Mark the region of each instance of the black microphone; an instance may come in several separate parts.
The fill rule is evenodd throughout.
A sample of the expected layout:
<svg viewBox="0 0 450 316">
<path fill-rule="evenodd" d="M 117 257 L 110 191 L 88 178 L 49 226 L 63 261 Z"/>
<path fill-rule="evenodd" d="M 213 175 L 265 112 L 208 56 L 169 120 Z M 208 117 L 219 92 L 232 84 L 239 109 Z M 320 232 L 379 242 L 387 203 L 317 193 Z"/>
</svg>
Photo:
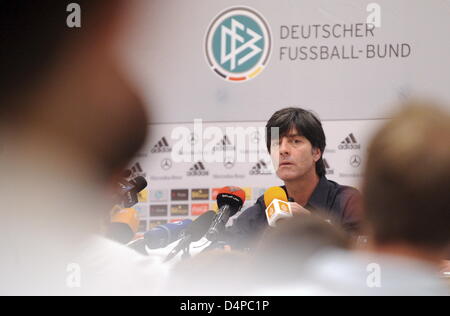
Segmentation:
<svg viewBox="0 0 450 316">
<path fill-rule="evenodd" d="M 206 235 L 207 239 L 213 242 L 217 241 L 217 240 L 221 234 L 225 229 L 227 223 L 230 217 L 234 216 L 241 208 L 245 200 L 245 192 L 241 189 L 237 187 L 223 187 L 217 196 L 217 201 L 219 209 Z"/>
<path fill-rule="evenodd" d="M 160 225 L 153 228 L 146 232 L 143 237 L 130 242 L 128 241 L 127 247 L 128 247 L 143 255 L 148 256 L 146 248 L 153 249 L 163 248 L 172 243 L 184 237 L 186 229 L 188 228 L 193 221 L 191 219 L 187 219 L 181 221 Z"/>
<path fill-rule="evenodd" d="M 195 242 L 199 240 L 204 236 L 211 224 L 216 214 L 214 211 L 207 211 L 194 220 L 185 230 L 184 237 L 170 253 L 169 253 L 164 262 L 166 262 L 170 260 L 177 255 L 180 251 L 189 247 L 190 243 Z"/>
<path fill-rule="evenodd" d="M 118 182 L 118 198 L 119 202 L 123 208 L 129 208 L 133 206 L 138 203 L 138 195 L 141 191 L 147 187 L 147 182 L 144 177 L 139 176 L 129 181 L 123 179 Z"/>
</svg>

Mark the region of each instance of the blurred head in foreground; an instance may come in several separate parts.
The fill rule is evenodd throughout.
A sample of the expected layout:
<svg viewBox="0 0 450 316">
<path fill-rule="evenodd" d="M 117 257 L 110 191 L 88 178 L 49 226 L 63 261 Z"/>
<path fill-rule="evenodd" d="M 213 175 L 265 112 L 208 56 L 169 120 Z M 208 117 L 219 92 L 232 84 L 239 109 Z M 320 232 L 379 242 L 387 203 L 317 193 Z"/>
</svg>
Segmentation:
<svg viewBox="0 0 450 316">
<path fill-rule="evenodd" d="M 140 100 L 121 68 L 117 52 L 117 45 L 124 18 L 126 1 L 110 0 L 84 0 L 76 1 L 80 6 L 80 17 L 81 27 L 70 28 L 67 23 L 72 19 L 68 4 L 74 1 L 56 0 L 42 0 L 38 1 L 18 0 L 12 1 L 0 0 L 0 58 L 2 62 L 0 68 L 0 123 L 4 137 L 17 147 L 26 148 L 30 155 L 44 152 L 53 159 L 74 162 L 73 167 L 85 168 L 99 176 L 107 177 L 118 169 L 123 168 L 143 143 L 146 132 L 146 116 Z"/>
<path fill-rule="evenodd" d="M 0 249 L 2 253 L 0 294 L 61 294 L 71 290 L 70 282 L 66 282 L 70 272 L 71 263 L 77 263 L 83 272 L 84 290 L 93 289 L 116 290 L 111 284 L 120 284 L 120 280 L 133 279 L 124 275 L 127 264 L 124 256 L 109 256 L 118 250 L 95 235 L 100 231 L 100 221 L 108 212 L 111 206 L 105 189 L 112 177 L 126 166 L 145 140 L 147 122 L 143 105 L 121 68 L 117 46 L 123 26 L 128 1 L 110 0 L 78 0 L 80 11 L 66 10 L 72 1 L 58 0 L 0 0 L 0 148 L 0 194 L 2 201 L 0 228 Z M 70 28 L 66 22 L 79 12 L 81 27 Z M 108 268 L 111 273 L 97 273 L 97 268 L 102 271 Z M 116 280 L 108 279 L 103 275 L 116 276 Z M 87 248 L 95 248 L 90 253 Z M 116 268 L 120 264 L 122 270 Z"/>
<path fill-rule="evenodd" d="M 300 280 L 303 276 L 303 267 L 311 257 L 321 252 L 336 249 L 346 250 L 351 248 L 351 244 L 350 239 L 347 233 L 337 226 L 331 224 L 325 220 L 326 217 L 317 212 L 316 214 L 308 215 L 298 215 L 291 218 L 280 221 L 275 228 L 269 228 L 264 235 L 255 254 L 254 263 L 255 268 L 263 276 L 258 282 L 269 284 L 286 284 Z"/>
<path fill-rule="evenodd" d="M 173 271 L 170 289 L 166 290 L 169 295 L 242 295 L 254 294 L 263 289 L 271 293 L 271 289 L 298 283 L 304 277 L 303 268 L 307 261 L 317 253 L 331 249 L 347 249 L 351 246 L 347 234 L 327 222 L 320 215 L 299 215 L 290 219 L 279 222 L 276 228 L 267 230 L 263 237 L 257 250 L 253 254 L 235 251 L 216 250 L 202 253 L 188 260 L 182 261 L 176 265 Z"/>
<path fill-rule="evenodd" d="M 435 262 L 443 258 L 450 241 L 450 142 L 450 114 L 441 108 L 427 103 L 415 103 L 407 105 L 387 123 L 381 129 L 374 137 L 370 145 L 363 187 L 365 203 L 366 217 L 375 250 Z"/>
<path fill-rule="evenodd" d="M 215 250 L 201 253 L 187 260 L 183 260 L 176 264 L 172 272 L 172 279 L 168 283 L 169 287 L 165 289 L 165 295 L 204 295 L 208 296 L 217 295 L 245 295 L 252 284 L 248 283 L 252 275 L 249 275 L 248 263 L 250 258 L 248 254 L 236 251 Z"/>
</svg>

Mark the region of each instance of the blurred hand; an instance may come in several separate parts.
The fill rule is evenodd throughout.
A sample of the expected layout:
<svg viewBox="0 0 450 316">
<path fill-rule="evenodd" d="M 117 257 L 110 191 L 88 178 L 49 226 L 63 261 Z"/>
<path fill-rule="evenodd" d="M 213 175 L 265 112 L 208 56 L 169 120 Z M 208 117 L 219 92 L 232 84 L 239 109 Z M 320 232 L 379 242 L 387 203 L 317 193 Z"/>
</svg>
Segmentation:
<svg viewBox="0 0 450 316">
<path fill-rule="evenodd" d="M 301 215 L 311 215 L 311 212 L 304 208 L 302 206 L 295 202 L 291 202 L 289 203 L 291 208 L 292 213 L 294 216 Z"/>
</svg>

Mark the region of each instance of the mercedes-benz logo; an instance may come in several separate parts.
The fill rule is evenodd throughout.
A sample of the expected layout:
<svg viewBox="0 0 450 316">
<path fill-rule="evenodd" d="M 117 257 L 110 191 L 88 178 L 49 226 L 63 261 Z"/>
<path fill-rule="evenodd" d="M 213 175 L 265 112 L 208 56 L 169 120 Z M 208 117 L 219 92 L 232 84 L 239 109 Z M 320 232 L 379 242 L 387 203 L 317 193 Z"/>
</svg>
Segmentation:
<svg viewBox="0 0 450 316">
<path fill-rule="evenodd" d="M 226 169 L 230 169 L 234 167 L 234 163 L 235 164 L 233 160 L 227 160 L 225 161 L 224 162 L 224 166 Z"/>
<path fill-rule="evenodd" d="M 166 158 L 161 161 L 161 168 L 164 170 L 169 170 L 172 166 L 172 161 L 170 159 Z"/>
<path fill-rule="evenodd" d="M 361 159 L 360 156 L 356 155 L 352 155 L 354 156 L 351 156 L 350 161 L 350 165 L 355 168 L 359 167 L 361 163 Z"/>
</svg>

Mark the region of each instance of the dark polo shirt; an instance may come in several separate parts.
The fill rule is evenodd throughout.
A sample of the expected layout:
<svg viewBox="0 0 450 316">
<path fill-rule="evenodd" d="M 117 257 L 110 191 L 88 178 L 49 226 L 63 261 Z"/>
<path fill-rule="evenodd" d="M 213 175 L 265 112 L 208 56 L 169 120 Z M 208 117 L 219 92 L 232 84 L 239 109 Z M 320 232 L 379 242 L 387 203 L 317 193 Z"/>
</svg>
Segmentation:
<svg viewBox="0 0 450 316">
<path fill-rule="evenodd" d="M 319 210 L 333 222 L 342 226 L 346 231 L 356 234 L 359 229 L 362 216 L 362 210 L 361 195 L 358 190 L 352 187 L 340 185 L 338 183 L 329 180 L 325 177 L 321 177 L 305 208 L 313 213 Z M 262 195 L 255 204 L 242 212 L 241 214 L 227 230 L 224 237 L 231 246 L 235 248 L 251 248 L 268 226 L 265 210 L 264 196 Z M 282 188 L 287 192 L 284 186 Z"/>
</svg>

